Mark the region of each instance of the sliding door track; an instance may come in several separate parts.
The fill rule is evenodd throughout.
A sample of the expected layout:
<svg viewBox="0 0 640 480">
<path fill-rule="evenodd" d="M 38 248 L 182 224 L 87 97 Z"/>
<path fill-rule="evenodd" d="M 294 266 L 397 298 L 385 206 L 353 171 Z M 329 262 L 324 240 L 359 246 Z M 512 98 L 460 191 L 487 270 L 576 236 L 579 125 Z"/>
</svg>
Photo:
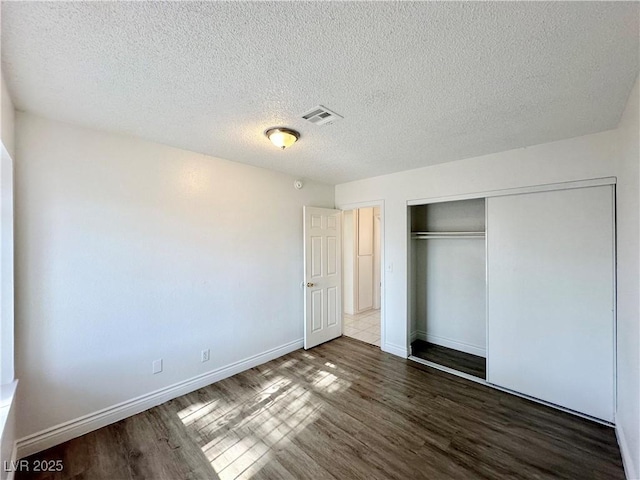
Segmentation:
<svg viewBox="0 0 640 480">
<path fill-rule="evenodd" d="M 470 375 L 466 373 L 411 355 L 408 359 L 426 366 L 448 373 L 479 384 L 498 390 L 538 403 L 594 422 L 610 427 L 615 427 L 615 424 L 607 422 L 602 420 L 573 410 L 530 396 L 504 388 L 488 382 L 484 379 Z"/>
</svg>

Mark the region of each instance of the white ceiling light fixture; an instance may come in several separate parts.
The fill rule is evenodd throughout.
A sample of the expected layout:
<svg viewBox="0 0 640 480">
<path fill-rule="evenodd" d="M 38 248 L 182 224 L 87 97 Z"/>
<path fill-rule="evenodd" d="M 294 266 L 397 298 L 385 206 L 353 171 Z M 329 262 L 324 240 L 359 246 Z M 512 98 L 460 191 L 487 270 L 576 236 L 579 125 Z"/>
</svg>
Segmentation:
<svg viewBox="0 0 640 480">
<path fill-rule="evenodd" d="M 288 147 L 292 145 L 299 139 L 300 135 L 297 131 L 290 129 L 282 127 L 275 127 L 277 128 L 272 128 L 265 131 L 265 134 L 274 145 L 279 148 L 283 150 Z"/>
</svg>

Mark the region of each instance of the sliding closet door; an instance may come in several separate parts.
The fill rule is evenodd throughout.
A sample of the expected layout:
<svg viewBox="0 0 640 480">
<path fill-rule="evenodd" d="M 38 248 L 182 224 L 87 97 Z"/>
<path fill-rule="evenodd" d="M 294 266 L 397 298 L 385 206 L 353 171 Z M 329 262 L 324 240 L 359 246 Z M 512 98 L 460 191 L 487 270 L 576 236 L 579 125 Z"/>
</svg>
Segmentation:
<svg viewBox="0 0 640 480">
<path fill-rule="evenodd" d="M 488 382 L 608 421 L 613 423 L 614 403 L 614 248 L 613 186 L 591 187 L 489 198 L 487 208 L 488 284 Z"/>
</svg>

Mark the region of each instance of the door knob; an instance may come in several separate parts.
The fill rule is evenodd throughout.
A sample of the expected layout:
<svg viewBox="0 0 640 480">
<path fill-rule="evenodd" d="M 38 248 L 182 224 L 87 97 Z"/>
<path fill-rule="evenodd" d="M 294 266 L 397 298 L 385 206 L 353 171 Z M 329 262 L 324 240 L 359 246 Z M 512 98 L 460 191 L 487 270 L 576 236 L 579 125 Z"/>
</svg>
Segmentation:
<svg viewBox="0 0 640 480">
<path fill-rule="evenodd" d="M 307 287 L 313 287 L 314 285 L 314 283 L 309 282 L 308 284 L 307 282 Z"/>
</svg>

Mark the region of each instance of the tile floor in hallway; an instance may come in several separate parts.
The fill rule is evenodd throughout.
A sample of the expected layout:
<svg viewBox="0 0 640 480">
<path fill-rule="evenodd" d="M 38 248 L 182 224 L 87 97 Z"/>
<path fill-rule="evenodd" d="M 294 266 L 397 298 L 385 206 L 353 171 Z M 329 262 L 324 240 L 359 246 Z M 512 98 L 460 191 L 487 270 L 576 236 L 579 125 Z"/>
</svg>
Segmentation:
<svg viewBox="0 0 640 480">
<path fill-rule="evenodd" d="M 344 327 L 343 331 L 344 335 L 380 347 L 381 339 L 380 314 L 380 309 L 376 310 L 370 310 L 354 315 L 344 313 Z"/>
</svg>

